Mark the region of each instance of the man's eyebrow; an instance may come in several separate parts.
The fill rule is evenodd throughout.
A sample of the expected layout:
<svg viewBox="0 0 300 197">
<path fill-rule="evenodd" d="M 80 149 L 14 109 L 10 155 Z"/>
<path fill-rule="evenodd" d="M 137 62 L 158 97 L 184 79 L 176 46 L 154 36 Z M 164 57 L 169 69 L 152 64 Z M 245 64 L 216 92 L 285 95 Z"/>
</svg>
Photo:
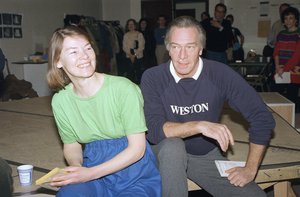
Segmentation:
<svg viewBox="0 0 300 197">
<path fill-rule="evenodd" d="M 192 42 L 191 43 L 187 43 L 184 45 L 197 45 L 197 42 Z M 175 45 L 181 45 L 181 44 L 173 42 L 169 43 Z"/>
</svg>

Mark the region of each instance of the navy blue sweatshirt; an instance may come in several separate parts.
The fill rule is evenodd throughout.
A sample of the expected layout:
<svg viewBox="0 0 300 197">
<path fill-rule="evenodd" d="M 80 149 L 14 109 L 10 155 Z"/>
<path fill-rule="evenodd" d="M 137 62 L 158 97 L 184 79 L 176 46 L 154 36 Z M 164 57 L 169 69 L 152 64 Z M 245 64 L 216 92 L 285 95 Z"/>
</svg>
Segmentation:
<svg viewBox="0 0 300 197">
<path fill-rule="evenodd" d="M 222 52 L 226 51 L 230 44 L 233 38 L 233 35 L 232 31 L 231 24 L 228 20 L 224 19 L 222 20 L 222 24 L 223 30 L 221 31 L 217 28 L 211 25 L 211 20 L 213 20 L 212 17 L 211 19 L 207 19 L 201 22 L 201 24 L 206 33 L 206 49 L 211 51 L 218 52 Z"/>
<path fill-rule="evenodd" d="M 171 74 L 170 69 L 170 62 L 146 70 L 143 75 L 141 84 L 141 88 L 144 99 L 144 109 L 146 121 L 148 129 L 147 138 L 151 143 L 156 144 L 166 138 L 163 129 L 164 123 L 168 121 L 181 123 L 191 121 L 206 121 L 219 123 L 224 103 L 227 101 L 230 107 L 236 111 L 240 112 L 245 119 L 249 122 L 249 141 L 256 144 L 267 145 L 270 139 L 275 123 L 272 115 L 268 110 L 265 104 L 255 90 L 237 73 L 228 66 L 224 64 L 206 59 L 203 59 L 203 69 L 198 79 L 189 78 L 181 79 L 177 84 Z M 191 137 L 184 139 L 187 152 L 191 154 L 200 155 L 206 154 L 217 146 L 216 141 L 201 135 L 196 135 Z"/>
</svg>

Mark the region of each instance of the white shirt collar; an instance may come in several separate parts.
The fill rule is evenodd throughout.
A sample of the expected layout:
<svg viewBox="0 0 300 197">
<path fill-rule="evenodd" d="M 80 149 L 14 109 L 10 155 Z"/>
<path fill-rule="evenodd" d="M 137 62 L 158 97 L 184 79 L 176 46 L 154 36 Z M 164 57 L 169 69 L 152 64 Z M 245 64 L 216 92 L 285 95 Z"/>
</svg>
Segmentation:
<svg viewBox="0 0 300 197">
<path fill-rule="evenodd" d="M 197 70 L 193 76 L 191 77 L 196 80 L 199 78 L 199 77 L 202 71 L 203 67 L 203 62 L 201 58 L 199 56 L 199 65 Z M 170 71 L 176 83 L 178 83 L 182 78 L 179 77 L 176 72 L 172 61 L 170 61 Z"/>
</svg>

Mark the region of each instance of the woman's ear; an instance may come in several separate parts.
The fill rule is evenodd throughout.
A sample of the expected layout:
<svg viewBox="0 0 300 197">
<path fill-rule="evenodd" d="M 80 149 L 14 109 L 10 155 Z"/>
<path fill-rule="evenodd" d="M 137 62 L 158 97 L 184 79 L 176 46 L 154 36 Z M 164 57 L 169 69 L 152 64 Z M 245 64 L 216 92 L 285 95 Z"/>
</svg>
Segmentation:
<svg viewBox="0 0 300 197">
<path fill-rule="evenodd" d="M 61 62 L 59 60 L 56 64 L 57 69 L 58 68 L 62 68 L 63 66 Z"/>
</svg>

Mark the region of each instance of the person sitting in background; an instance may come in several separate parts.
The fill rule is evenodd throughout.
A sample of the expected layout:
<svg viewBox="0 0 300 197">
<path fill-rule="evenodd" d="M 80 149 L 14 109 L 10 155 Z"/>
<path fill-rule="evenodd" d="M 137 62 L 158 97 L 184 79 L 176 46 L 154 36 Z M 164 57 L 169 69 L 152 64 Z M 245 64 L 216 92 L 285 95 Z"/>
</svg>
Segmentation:
<svg viewBox="0 0 300 197">
<path fill-rule="evenodd" d="M 12 195 L 13 187 L 12 170 L 11 168 L 5 160 L 0 157 L 0 196 L 3 197 L 11 197 Z"/>
<path fill-rule="evenodd" d="M 210 18 L 203 21 L 201 23 L 202 26 L 206 32 L 206 38 L 207 36 L 206 45 L 206 58 L 209 59 L 221 62 L 227 65 L 227 61 L 228 63 L 226 50 L 227 50 L 233 37 L 230 22 L 224 18 L 227 12 L 227 8 L 223 3 L 219 3 L 215 6 L 214 17 Z"/>
<path fill-rule="evenodd" d="M 49 87 L 56 92 L 53 97 L 51 103 L 55 120 L 63 145 L 64 156 L 69 166 L 63 169 L 66 173 L 55 175 L 51 180 L 50 186 L 60 187 L 57 197 L 103 197 L 134 196 L 161 197 L 161 180 L 155 158 L 145 137 L 146 126 L 143 110 L 143 100 L 140 90 L 137 85 L 124 77 L 114 76 L 96 72 L 96 56 L 91 44 L 91 39 L 85 31 L 75 26 L 69 26 L 55 31 L 52 36 L 49 49 L 49 66 L 47 77 Z"/>
<path fill-rule="evenodd" d="M 232 58 L 228 60 L 231 61 L 236 62 L 234 61 L 239 60 L 243 61 L 244 59 L 244 52 L 243 47 L 244 41 L 244 37 L 243 35 L 238 28 L 232 26 L 233 39 L 231 43 L 230 44 L 232 51 Z M 233 25 L 234 19 L 233 15 L 230 14 L 226 16 L 226 18 L 229 22 L 230 20 L 231 25 Z"/>
<path fill-rule="evenodd" d="M 145 46 L 145 41 L 142 33 L 137 30 L 137 22 L 133 19 L 128 19 L 126 23 L 126 27 L 125 30 L 126 32 L 123 38 L 123 51 L 125 52 L 127 60 L 127 77 L 132 81 L 137 84 L 139 84 L 142 75 L 143 57 L 143 53 Z"/>
<path fill-rule="evenodd" d="M 164 43 L 165 36 L 167 28 L 167 21 L 165 16 L 164 15 L 160 15 L 158 18 L 157 23 L 158 23 L 158 27 L 154 29 L 154 33 L 156 45 L 155 53 L 156 57 L 157 64 L 159 65 L 163 63 L 169 59 L 169 57 L 166 49 Z"/>
<path fill-rule="evenodd" d="M 141 18 L 139 22 L 139 31 L 143 34 L 145 41 L 145 47 L 143 53 L 144 53 L 143 64 L 144 68 L 146 69 L 157 65 L 156 61 L 155 50 L 155 42 L 154 33 L 150 27 L 148 19 L 144 18 Z"/>
<path fill-rule="evenodd" d="M 282 21 L 286 29 L 281 31 L 278 35 L 275 45 L 274 52 L 275 72 L 280 76 L 285 72 L 289 72 L 291 77 L 291 83 L 287 84 L 274 84 L 272 90 L 278 92 L 286 97 L 296 104 L 296 110 L 299 111 L 300 109 L 298 98 L 298 93 L 300 85 L 300 80 L 299 63 L 295 60 L 300 56 L 299 49 L 296 53 L 300 40 L 300 28 L 298 28 L 299 18 L 299 13 L 298 9 L 293 7 L 289 7 L 283 11 L 282 16 Z"/>
</svg>

